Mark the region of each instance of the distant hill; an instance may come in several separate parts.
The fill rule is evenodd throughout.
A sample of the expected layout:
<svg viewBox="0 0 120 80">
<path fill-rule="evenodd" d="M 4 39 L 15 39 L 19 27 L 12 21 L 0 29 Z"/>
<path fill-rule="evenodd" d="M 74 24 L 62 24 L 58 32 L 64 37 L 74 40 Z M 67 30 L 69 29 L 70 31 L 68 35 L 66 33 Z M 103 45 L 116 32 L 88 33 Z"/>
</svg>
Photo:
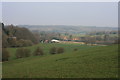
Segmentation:
<svg viewBox="0 0 120 80">
<path fill-rule="evenodd" d="M 55 32 L 66 33 L 64 32 L 73 33 L 87 33 L 95 31 L 116 31 L 119 29 L 116 27 L 103 27 L 89 26 L 79 26 L 65 25 L 19 25 L 17 26 L 29 28 L 31 31 L 44 31 L 51 32 Z"/>
</svg>

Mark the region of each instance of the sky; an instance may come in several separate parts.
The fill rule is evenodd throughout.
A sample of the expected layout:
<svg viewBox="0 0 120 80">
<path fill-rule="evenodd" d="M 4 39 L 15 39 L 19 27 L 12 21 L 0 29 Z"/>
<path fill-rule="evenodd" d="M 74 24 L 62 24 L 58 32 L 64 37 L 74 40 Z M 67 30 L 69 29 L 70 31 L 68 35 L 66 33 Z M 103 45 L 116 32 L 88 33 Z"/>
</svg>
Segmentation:
<svg viewBox="0 0 120 80">
<path fill-rule="evenodd" d="M 0 2 L 0 23 L 2 20 L 2 2 Z"/>
<path fill-rule="evenodd" d="M 91 26 L 108 27 L 118 27 L 118 7 L 117 2 L 3 2 L 2 5 L 2 21 L 6 24 L 23 25 L 76 25 Z"/>
</svg>

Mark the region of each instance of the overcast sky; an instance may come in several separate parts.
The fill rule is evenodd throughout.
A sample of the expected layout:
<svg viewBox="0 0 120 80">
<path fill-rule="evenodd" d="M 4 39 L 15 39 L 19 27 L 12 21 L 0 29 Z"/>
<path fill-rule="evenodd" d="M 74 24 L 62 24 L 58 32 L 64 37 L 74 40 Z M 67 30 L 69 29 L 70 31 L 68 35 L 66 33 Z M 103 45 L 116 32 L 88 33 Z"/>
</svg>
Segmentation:
<svg viewBox="0 0 120 80">
<path fill-rule="evenodd" d="M 118 7 L 117 2 L 3 2 L 2 5 L 2 21 L 6 24 L 16 24 L 20 25 L 24 24 L 33 25 L 75 25 L 92 26 L 99 26 L 104 27 L 102 26 L 109 27 L 117 27 L 118 25 Z"/>
</svg>

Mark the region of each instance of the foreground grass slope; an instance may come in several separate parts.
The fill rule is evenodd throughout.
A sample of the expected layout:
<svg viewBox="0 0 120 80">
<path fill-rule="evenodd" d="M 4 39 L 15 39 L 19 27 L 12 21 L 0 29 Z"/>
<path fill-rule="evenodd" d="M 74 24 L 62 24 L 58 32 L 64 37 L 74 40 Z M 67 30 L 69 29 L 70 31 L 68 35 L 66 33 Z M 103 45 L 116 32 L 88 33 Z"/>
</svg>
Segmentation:
<svg viewBox="0 0 120 80">
<path fill-rule="evenodd" d="M 31 50 L 31 55 L 32 57 L 32 53 L 36 50 L 34 49 L 37 49 L 38 46 L 42 48 L 44 52 L 45 57 L 47 55 L 49 55 L 49 52 L 52 47 L 58 47 L 56 48 L 61 47 L 62 47 L 66 50 L 64 51 L 68 53 L 73 52 L 74 49 L 77 48 L 81 50 L 84 50 L 90 47 L 97 47 L 95 46 L 91 46 L 81 45 L 73 43 L 52 43 L 54 44 L 48 43 L 41 43 L 33 46 L 25 47 L 23 48 L 27 48 Z M 8 49 L 10 53 L 10 59 L 8 60 L 12 60 L 16 59 L 16 55 L 15 57 L 16 50 L 19 48 L 8 48 Z"/>
<path fill-rule="evenodd" d="M 6 62 L 3 63 L 3 78 L 114 78 L 118 77 L 118 63 L 117 65 L 118 59 L 118 47 L 117 45 L 109 46 L 85 46 L 74 44 L 54 44 L 66 48 L 66 52 L 62 54 L 48 55 L 42 56 L 38 56 L 34 57 L 34 56 L 27 58 L 20 59 L 14 60 L 14 59 L 10 61 Z M 71 46 L 78 46 L 76 47 L 80 50 L 76 51 L 73 51 L 71 47 L 70 49 Z M 48 49 L 50 48 L 46 47 L 46 54 Z M 34 48 L 29 47 L 32 49 Z M 40 43 L 39 45 L 41 45 Z"/>
</svg>

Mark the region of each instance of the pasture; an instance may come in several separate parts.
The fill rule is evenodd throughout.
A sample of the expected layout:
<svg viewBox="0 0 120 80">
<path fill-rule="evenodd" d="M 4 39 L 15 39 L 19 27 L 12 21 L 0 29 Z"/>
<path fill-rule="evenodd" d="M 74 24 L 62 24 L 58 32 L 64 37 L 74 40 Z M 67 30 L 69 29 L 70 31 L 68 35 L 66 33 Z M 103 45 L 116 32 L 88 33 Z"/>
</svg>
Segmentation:
<svg viewBox="0 0 120 80">
<path fill-rule="evenodd" d="M 97 46 L 81 45 L 72 43 L 70 44 L 55 43 L 51 44 L 47 43 L 41 43 L 33 46 L 27 47 L 25 48 L 29 48 L 32 52 L 31 53 L 39 46 L 42 48 L 45 54 L 42 56 L 33 56 L 26 58 L 16 59 L 15 54 L 17 48 L 9 48 L 10 54 L 11 56 L 9 61 L 5 62 L 3 62 L 3 68 L 2 77 L 5 78 L 117 78 L 118 76 L 118 47 L 117 45 L 105 46 Z M 61 54 L 53 54 L 55 55 L 49 54 L 49 49 L 54 46 L 55 47 L 63 47 L 65 50 L 65 52 Z M 74 51 L 75 48 L 79 49 L 76 51 Z"/>
</svg>

